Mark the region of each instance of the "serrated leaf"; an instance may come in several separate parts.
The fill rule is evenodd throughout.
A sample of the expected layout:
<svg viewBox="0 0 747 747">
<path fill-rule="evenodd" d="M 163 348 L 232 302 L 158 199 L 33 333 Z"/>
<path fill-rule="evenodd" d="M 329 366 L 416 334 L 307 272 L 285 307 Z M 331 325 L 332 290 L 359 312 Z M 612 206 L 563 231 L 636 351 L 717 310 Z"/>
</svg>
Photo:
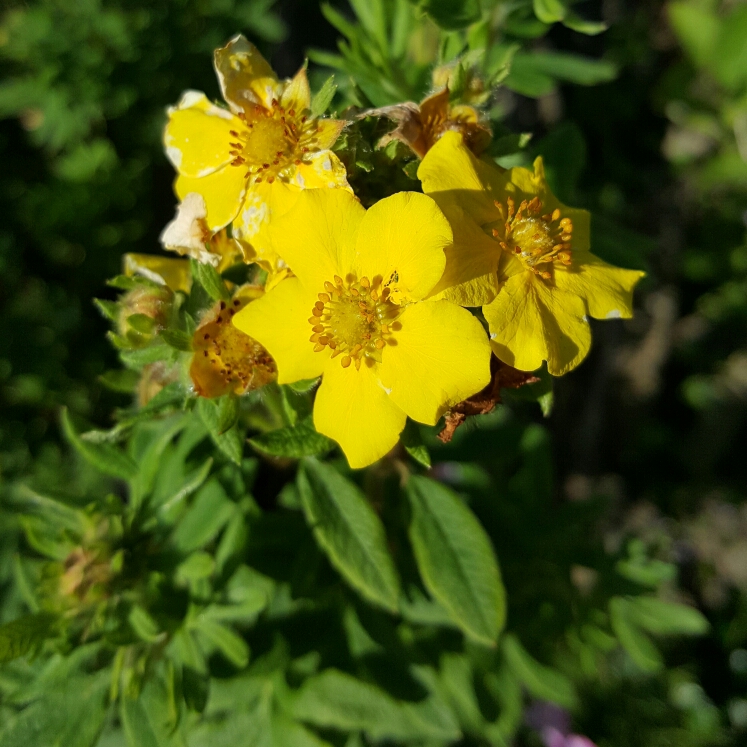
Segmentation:
<svg viewBox="0 0 747 747">
<path fill-rule="evenodd" d="M 236 424 L 224 431 L 221 430 L 225 423 L 224 415 L 219 404 L 206 398 L 200 397 L 197 401 L 197 409 L 201 419 L 217 447 L 236 464 L 241 464 L 241 459 L 243 455 L 244 439 L 243 430 Z"/>
<path fill-rule="evenodd" d="M 180 553 L 189 553 L 204 546 L 213 539 L 234 514 L 235 510 L 235 504 L 229 500 L 223 488 L 216 479 L 212 479 L 200 488 L 191 506 L 187 509 L 177 525 L 171 537 L 171 543 Z"/>
<path fill-rule="evenodd" d="M 573 683 L 561 672 L 537 662 L 523 647 L 515 635 L 509 633 L 504 636 L 502 643 L 502 650 L 509 668 L 517 678 L 535 698 L 552 702 L 567 708 L 574 708 L 577 702 L 577 697 Z"/>
<path fill-rule="evenodd" d="M 115 447 L 108 444 L 94 444 L 82 440 L 73 425 L 68 414 L 67 408 L 63 408 L 61 412 L 61 423 L 66 439 L 86 461 L 103 473 L 120 479 L 131 480 L 136 476 L 138 469 L 134 461 L 126 454 Z"/>
<path fill-rule="evenodd" d="M 157 516 L 159 521 L 168 524 L 174 523 L 185 509 L 185 503 L 186 499 L 199 489 L 208 477 L 213 463 L 212 457 L 209 457 L 203 464 L 189 475 L 183 485 L 170 496 L 167 497 L 158 507 Z"/>
<path fill-rule="evenodd" d="M 288 427 L 266 432 L 249 440 L 250 444 L 261 453 L 269 456 L 295 458 L 301 458 L 307 456 L 318 456 L 323 455 L 335 448 L 335 443 L 330 439 L 315 430 L 312 416 L 308 416 L 292 427 Z"/>
<path fill-rule="evenodd" d="M 298 475 L 298 485 L 304 512 L 318 542 L 332 564 L 354 588 L 369 600 L 393 612 L 397 611 L 400 588 L 399 578 L 388 550 L 383 525 L 358 487 L 343 477 L 330 466 L 306 457 L 301 464 Z"/>
<path fill-rule="evenodd" d="M 487 645 L 494 645 L 505 622 L 505 595 L 496 558 L 488 536 L 473 513 L 454 492 L 432 480 L 416 476 L 409 479 L 406 490 L 412 512 L 409 534 L 420 574 L 427 589 L 449 612 L 455 622 L 467 635 Z"/>
<path fill-rule="evenodd" d="M 609 601 L 610 622 L 613 630 L 621 645 L 637 665 L 644 671 L 652 673 L 662 670 L 664 664 L 663 657 L 657 648 L 644 632 L 636 625 L 631 605 L 627 599 L 620 597 L 614 597 Z"/>
<path fill-rule="evenodd" d="M 43 641 L 54 633 L 54 628 L 57 618 L 53 615 L 46 613 L 25 616 L 0 626 L 0 664 L 7 662 L 25 655 L 40 646 Z"/>
<path fill-rule="evenodd" d="M 324 83 L 318 92 L 312 97 L 310 110 L 312 118 L 317 118 L 322 116 L 327 110 L 333 99 L 338 86 L 334 83 L 334 75 L 331 75 Z"/>
</svg>

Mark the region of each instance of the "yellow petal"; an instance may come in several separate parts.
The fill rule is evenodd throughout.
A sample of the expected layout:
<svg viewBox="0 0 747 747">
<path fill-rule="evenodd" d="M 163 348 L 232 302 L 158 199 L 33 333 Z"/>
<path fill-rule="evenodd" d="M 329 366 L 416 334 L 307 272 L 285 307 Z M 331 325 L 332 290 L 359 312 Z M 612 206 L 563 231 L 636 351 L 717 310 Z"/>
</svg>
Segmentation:
<svg viewBox="0 0 747 747">
<path fill-rule="evenodd" d="M 367 212 L 361 225 L 356 245 L 358 276 L 366 276 L 373 281 L 375 277 L 381 276 L 385 284 L 389 284 L 392 300 L 398 302 L 422 299 L 432 290 L 443 274 L 446 260 L 444 250 L 452 243 L 452 230 L 446 218 L 432 199 L 420 193 L 400 192 L 377 202 Z"/>
<path fill-rule="evenodd" d="M 423 159 L 418 170 L 418 177 L 422 183 L 423 191 L 432 197 L 445 211 L 451 204 L 463 208 L 480 226 L 498 220 L 500 216 L 494 202 L 498 199 L 505 199 L 505 187 L 508 181 L 507 176 L 497 168 L 475 157 L 463 141 L 462 135 L 456 132 L 446 132 L 428 152 Z"/>
<path fill-rule="evenodd" d="M 426 424 L 434 424 L 447 409 L 484 388 L 490 381 L 490 363 L 491 352 L 486 333 L 478 319 L 468 311 L 447 301 L 428 301 L 408 306 L 400 318 L 401 329 L 395 332 L 395 344 L 387 346 L 382 353 L 381 380 L 393 401 L 413 419 Z"/>
<path fill-rule="evenodd" d="M 237 35 L 224 47 L 214 51 L 214 65 L 224 99 L 228 102 L 234 111 L 238 112 L 258 102 L 269 108 L 273 99 L 279 100 L 282 93 L 282 86 L 271 67 L 256 47 L 242 35 Z"/>
<path fill-rule="evenodd" d="M 345 454 L 351 467 L 356 469 L 364 467 L 384 456 L 395 446 L 406 421 L 406 415 L 390 398 L 379 383 L 377 365 L 364 365 L 358 370 L 352 365 L 344 370 L 337 359 L 328 360 L 314 406 L 314 423 L 317 431 L 337 441 Z"/>
<path fill-rule="evenodd" d="M 530 271 L 510 277 L 503 286 L 493 302 L 483 308 L 484 315 L 489 324 L 493 351 L 500 360 L 520 370 L 531 371 L 540 367 L 543 361 L 547 361 L 549 373 L 556 376 L 562 375 L 578 365 L 587 354 L 591 344 L 591 332 L 585 316 L 585 306 L 582 299 L 557 287 L 551 286 Z"/>
<path fill-rule="evenodd" d="M 449 92 L 448 88 L 443 88 L 422 101 L 419 106 L 421 121 L 426 128 L 436 122 L 441 123 L 447 118 L 449 111 Z"/>
<path fill-rule="evenodd" d="M 238 213 L 246 192 L 246 171 L 244 167 L 229 165 L 213 173 L 200 178 L 189 177 L 180 175 L 175 182 L 175 190 L 178 197 L 182 200 L 190 193 L 198 193 L 204 198 L 207 209 L 207 223 L 210 229 L 215 231 L 224 227 L 234 219 Z"/>
<path fill-rule="evenodd" d="M 311 97 L 309 84 L 306 70 L 303 66 L 284 88 L 280 101 L 281 106 L 287 111 L 294 110 L 295 113 L 299 115 L 310 107 Z"/>
<path fill-rule="evenodd" d="M 228 111 L 210 103 L 203 93 L 187 90 L 177 106 L 169 110 L 169 119 L 164 132 L 164 142 L 167 156 L 180 174 L 192 177 L 202 177 L 214 172 L 229 163 L 233 157 L 230 153 L 230 143 L 236 139 L 230 134 L 231 130 L 237 131 L 243 129 L 242 121 Z"/>
<path fill-rule="evenodd" d="M 301 145 L 309 148 L 313 151 L 317 151 L 328 150 L 334 144 L 348 122 L 343 120 L 325 119 L 318 119 L 310 121 L 305 128 L 301 138 Z"/>
<path fill-rule="evenodd" d="M 559 266 L 555 268 L 555 280 L 558 287 L 584 299 L 590 315 L 596 319 L 629 318 L 633 316 L 632 304 L 634 287 L 645 274 L 644 272 L 619 268 L 609 264 L 589 252 L 574 252 L 572 266 Z"/>
<path fill-rule="evenodd" d="M 318 188 L 323 188 L 327 189 L 340 187 L 350 189 L 347 180 L 346 169 L 336 154 L 329 150 L 324 150 L 307 157 L 303 162 L 297 165 L 294 175 L 290 179 L 291 184 L 303 189 Z"/>
<path fill-rule="evenodd" d="M 155 255 L 128 253 L 123 256 L 123 271 L 125 275 L 130 276 L 140 275 L 160 284 L 165 285 L 174 291 L 180 290 L 186 293 L 190 291 L 191 279 L 189 264 L 189 260 L 183 259 L 166 258 Z"/>
<path fill-rule="evenodd" d="M 478 225 L 460 206 L 448 205 L 444 211 L 454 232 L 454 243 L 445 249 L 446 266 L 442 277 L 430 294 L 429 298 L 445 298 L 463 306 L 482 306 L 492 301 L 498 290 L 497 270 L 500 257 L 503 252 L 495 239 L 487 235 Z"/>
<path fill-rule="evenodd" d="M 352 269 L 356 236 L 366 211 L 354 196 L 342 189 L 310 189 L 300 191 L 295 204 L 287 213 L 273 222 L 269 230 L 272 240 L 272 247 L 307 288 L 315 293 L 322 292 L 325 280 L 332 282 L 335 275 L 345 277 Z"/>
<path fill-rule="evenodd" d="M 287 278 L 260 298 L 244 307 L 232 320 L 238 329 L 252 337 L 265 347 L 276 362 L 278 371 L 278 383 L 283 384 L 316 377 L 320 375 L 329 356 L 329 348 L 317 353 L 313 352 L 314 345 L 309 339 L 313 333 L 308 320 L 317 296 L 305 290 L 297 278 Z"/>
</svg>

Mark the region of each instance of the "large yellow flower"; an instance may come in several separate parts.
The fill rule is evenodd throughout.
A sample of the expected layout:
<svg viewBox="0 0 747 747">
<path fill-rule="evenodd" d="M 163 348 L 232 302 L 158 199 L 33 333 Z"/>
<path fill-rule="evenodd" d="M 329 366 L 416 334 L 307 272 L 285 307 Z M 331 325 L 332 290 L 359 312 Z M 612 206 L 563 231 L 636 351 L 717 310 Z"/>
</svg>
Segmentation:
<svg viewBox="0 0 747 747">
<path fill-rule="evenodd" d="M 438 281 L 445 267 L 444 250 L 452 240 L 451 227 L 432 199 L 418 193 L 398 193 L 379 202 L 367 211 L 345 190 L 311 190 L 303 192 L 293 208 L 270 227 L 274 248 L 297 276 L 287 279 L 235 315 L 234 324 L 261 343 L 276 360 L 279 384 L 323 376 L 313 409 L 316 430 L 338 441 L 353 468 L 363 467 L 386 454 L 395 445 L 408 416 L 422 423 L 435 424 L 446 409 L 483 388 L 489 381 L 490 346 L 480 322 L 466 310 L 446 300 L 424 300 Z"/>
<path fill-rule="evenodd" d="M 164 136 L 167 155 L 179 173 L 174 188 L 182 201 L 192 192 L 201 195 L 205 202 L 207 227 L 214 232 L 233 222 L 233 236 L 244 243 L 246 261 L 262 261 L 272 270 L 277 260 L 266 245 L 262 235 L 270 214 L 280 215 L 292 205 L 301 189 L 317 187 L 348 187 L 344 165 L 330 149 L 345 125 L 343 121 L 309 118 L 310 91 L 305 69 L 301 69 L 291 81 L 279 81 L 269 65 L 256 48 L 242 36 L 238 36 L 215 52 L 214 63 L 224 98 L 231 111 L 212 104 L 201 92 L 187 91 L 177 106 L 171 109 Z"/>
<path fill-rule="evenodd" d="M 533 170 L 517 167 L 504 172 L 471 154 L 458 133 L 446 133 L 425 156 L 418 172 L 424 191 L 435 199 L 454 227 L 455 240 L 448 252 L 447 267 L 435 297 L 445 297 L 467 306 L 481 305 L 490 328 L 492 349 L 500 360 L 522 371 L 536 370 L 546 360 L 550 374 L 561 375 L 578 365 L 587 354 L 592 340 L 588 319 L 631 318 L 633 288 L 644 273 L 610 266 L 590 252 L 590 217 L 587 211 L 566 207 L 551 193 L 547 185 L 541 157 L 535 161 Z"/>
</svg>

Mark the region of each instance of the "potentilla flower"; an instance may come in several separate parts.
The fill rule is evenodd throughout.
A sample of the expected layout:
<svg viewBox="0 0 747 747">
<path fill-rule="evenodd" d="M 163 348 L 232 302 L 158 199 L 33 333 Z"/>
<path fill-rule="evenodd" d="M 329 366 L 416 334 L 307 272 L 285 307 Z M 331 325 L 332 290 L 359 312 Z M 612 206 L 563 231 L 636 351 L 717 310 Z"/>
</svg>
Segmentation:
<svg viewBox="0 0 747 747">
<path fill-rule="evenodd" d="M 292 210 L 272 224 L 271 232 L 274 248 L 295 273 L 233 317 L 235 326 L 264 344 L 277 363 L 279 384 L 323 376 L 314 407 L 315 429 L 339 442 L 352 468 L 364 467 L 386 454 L 395 445 L 408 417 L 423 423 L 435 424 L 446 409 L 483 388 L 489 381 L 490 348 L 481 323 L 466 310 L 446 300 L 424 300 L 441 277 L 445 264 L 444 250 L 452 241 L 451 227 L 433 200 L 423 194 L 399 193 L 382 200 L 366 211 L 352 195 L 342 190 L 310 190 L 302 193 Z"/>
<path fill-rule="evenodd" d="M 474 157 L 458 133 L 446 133 L 425 157 L 418 172 L 425 192 L 434 198 L 452 223 L 456 240 L 449 251 L 446 270 L 436 293 L 466 306 L 481 305 L 490 329 L 491 345 L 498 359 L 524 372 L 535 370 L 546 360 L 550 374 L 561 375 L 578 365 L 587 354 L 592 340 L 588 319 L 631 318 L 633 288 L 644 273 L 611 266 L 590 252 L 590 217 L 587 211 L 564 206 L 548 189 L 541 157 L 535 161 L 533 170 L 519 167 L 504 171 Z"/>
<path fill-rule="evenodd" d="M 490 143 L 492 136 L 490 129 L 484 122 L 478 110 L 468 105 L 449 105 L 449 88 L 443 88 L 422 101 L 419 105 L 412 102 L 407 102 L 364 112 L 365 115 L 384 116 L 397 122 L 397 128 L 383 137 L 378 145 L 383 146 L 395 139 L 403 142 L 411 148 L 416 155 L 423 158 L 430 148 L 447 132 L 459 132 L 470 150 L 479 155 Z"/>
<path fill-rule="evenodd" d="M 276 379 L 276 365 L 266 349 L 256 340 L 232 324 L 233 316 L 264 294 L 263 288 L 244 286 L 238 290 L 231 300 L 218 302 L 206 315 L 194 333 L 193 340 L 194 353 L 189 372 L 196 394 L 205 397 L 217 397 L 228 393 L 242 394 L 268 384 Z"/>
<path fill-rule="evenodd" d="M 170 110 L 164 137 L 167 155 L 179 173 L 175 186 L 177 194 L 183 201 L 190 193 L 199 193 L 204 200 L 206 224 L 212 233 L 233 222 L 233 236 L 245 244 L 245 256 L 250 261 L 262 261 L 272 268 L 275 259 L 261 236 L 270 214 L 281 214 L 292 205 L 300 188 L 348 187 L 344 166 L 330 149 L 344 126 L 344 122 L 330 119 L 314 119 L 309 116 L 310 90 L 305 69 L 301 69 L 291 81 L 280 81 L 257 49 L 242 36 L 237 36 L 224 47 L 215 51 L 214 62 L 221 89 L 230 111 L 213 104 L 200 92 L 187 91 L 177 106 Z"/>
</svg>

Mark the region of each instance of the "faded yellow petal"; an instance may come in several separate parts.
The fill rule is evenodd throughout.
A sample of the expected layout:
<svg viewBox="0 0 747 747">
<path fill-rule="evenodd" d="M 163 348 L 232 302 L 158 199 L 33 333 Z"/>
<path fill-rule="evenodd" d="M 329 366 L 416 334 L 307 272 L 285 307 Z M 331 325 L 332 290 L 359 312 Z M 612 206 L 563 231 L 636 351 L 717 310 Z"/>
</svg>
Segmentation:
<svg viewBox="0 0 747 747">
<path fill-rule="evenodd" d="M 337 275 L 343 278 L 353 269 L 353 256 L 356 238 L 365 210 L 354 196 L 344 189 L 310 189 L 300 191 L 294 206 L 284 215 L 273 221 L 269 229 L 272 241 L 272 247 L 307 288 L 315 292 L 322 292 L 325 281 L 331 281 Z"/>
<path fill-rule="evenodd" d="M 381 380 L 393 400 L 410 418 L 433 426 L 447 409 L 479 391 L 489 383 L 491 350 L 485 330 L 477 318 L 468 311 L 448 301 L 428 301 L 409 305 L 400 318 L 401 328 L 394 333 L 395 344 L 387 346 L 383 351 L 381 369 Z"/>
<path fill-rule="evenodd" d="M 205 201 L 207 209 L 207 215 L 206 222 L 211 230 L 216 231 L 224 227 L 236 217 L 242 204 L 246 192 L 247 182 L 245 168 L 229 165 L 215 172 L 200 178 L 189 177 L 180 175 L 175 182 L 175 190 L 178 197 L 182 200 L 190 193 L 199 193 Z"/>
<path fill-rule="evenodd" d="M 335 440 L 341 447 L 351 467 L 356 469 L 364 467 L 384 456 L 395 446 L 406 421 L 406 415 L 389 397 L 379 382 L 377 365 L 367 359 L 358 371 L 353 365 L 344 370 L 337 359 L 328 360 L 315 402 L 313 418 L 317 431 Z"/>
<path fill-rule="evenodd" d="M 214 65 L 223 96 L 235 112 L 243 111 L 245 107 L 258 103 L 270 108 L 273 99 L 280 99 L 283 87 L 269 64 L 254 45 L 242 35 L 237 35 L 222 48 L 214 51 Z"/>
<path fill-rule="evenodd" d="M 447 132 L 437 141 L 424 157 L 418 170 L 418 177 L 421 181 L 424 192 L 432 197 L 445 210 L 454 205 L 463 209 L 481 226 L 499 219 L 500 215 L 493 201 L 505 198 L 505 188 L 508 181 L 507 174 L 477 158 L 464 143 L 462 135 L 456 132 Z"/>
<path fill-rule="evenodd" d="M 178 105 L 169 110 L 169 118 L 164 133 L 164 145 L 169 159 L 180 174 L 192 177 L 202 177 L 214 172 L 227 164 L 233 158 L 230 153 L 230 144 L 235 138 L 230 134 L 231 130 L 237 131 L 243 128 L 242 122 L 228 111 L 210 103 L 203 93 L 193 91 L 186 91 Z"/>
<path fill-rule="evenodd" d="M 631 318 L 633 314 L 632 304 L 634 287 L 645 274 L 644 272 L 619 268 L 605 262 L 590 252 L 574 252 L 572 266 L 559 266 L 555 268 L 555 280 L 558 287 L 585 300 L 589 315 L 598 319 Z"/>
<path fill-rule="evenodd" d="M 504 253 L 494 238 L 488 236 L 462 208 L 454 205 L 449 205 L 444 211 L 453 229 L 454 242 L 445 249 L 446 263 L 443 275 L 429 295 L 432 298 L 445 298 L 463 306 L 482 306 L 492 301 L 498 290 L 497 270 L 500 257 Z"/>
<path fill-rule="evenodd" d="M 123 256 L 123 271 L 125 275 L 130 276 L 140 275 L 160 284 L 165 285 L 174 291 L 180 290 L 188 294 L 191 286 L 191 276 L 189 266 L 189 260 L 162 257 L 155 255 L 128 253 Z"/>
<path fill-rule="evenodd" d="M 299 115 L 310 107 L 311 97 L 310 89 L 307 75 L 305 67 L 302 67 L 284 88 L 280 101 L 281 106 L 287 111 L 292 110 Z"/>
<path fill-rule="evenodd" d="M 290 179 L 290 183 L 302 189 L 321 188 L 327 189 L 340 187 L 350 190 L 347 180 L 347 173 L 345 167 L 335 153 L 329 150 L 325 150 L 314 154 L 296 166 L 295 172 Z"/>
<path fill-rule="evenodd" d="M 347 123 L 343 120 L 327 119 L 318 119 L 312 121 L 308 126 L 302 135 L 301 144 L 315 151 L 329 150 L 336 141 Z"/>
<path fill-rule="evenodd" d="M 390 287 L 392 300 L 398 303 L 422 299 L 431 291 L 443 274 L 446 261 L 444 251 L 452 242 L 452 230 L 446 218 L 432 199 L 423 194 L 411 192 L 400 192 L 377 202 L 366 213 L 359 231 L 356 246 L 358 277 L 367 276 L 372 282 L 377 275 Z"/>
<path fill-rule="evenodd" d="M 287 278 L 260 298 L 244 307 L 232 320 L 238 329 L 252 337 L 265 347 L 277 364 L 278 382 L 282 384 L 319 376 L 329 355 L 328 347 L 318 353 L 313 352 L 314 344 L 309 341 L 312 331 L 308 319 L 316 298 L 315 294 L 307 292 L 297 278 Z"/>
<path fill-rule="evenodd" d="M 483 313 L 489 324 L 493 351 L 500 360 L 520 370 L 533 371 L 540 367 L 543 361 L 547 361 L 549 373 L 556 376 L 563 375 L 578 365 L 587 354 L 591 344 L 591 333 L 585 314 L 585 305 L 580 297 L 548 284 L 527 270 L 508 279 L 492 303 L 483 307 Z"/>
</svg>

